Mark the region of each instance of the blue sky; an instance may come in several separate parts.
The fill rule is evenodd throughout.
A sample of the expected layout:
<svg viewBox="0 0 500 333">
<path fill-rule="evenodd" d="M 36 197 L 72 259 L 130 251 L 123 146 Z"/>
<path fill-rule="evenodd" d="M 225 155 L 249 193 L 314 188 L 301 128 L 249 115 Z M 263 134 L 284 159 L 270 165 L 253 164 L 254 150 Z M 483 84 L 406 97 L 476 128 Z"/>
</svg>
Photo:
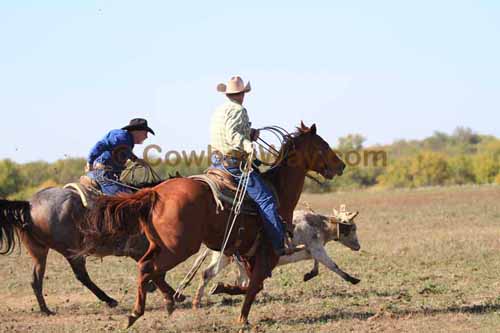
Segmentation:
<svg viewBox="0 0 500 333">
<path fill-rule="evenodd" d="M 430 135 L 436 130 L 450 132 L 457 126 L 466 126 L 484 134 L 500 135 L 500 2 L 492 1 L 240 1 L 38 1 L 3 1 L 0 5 L 0 109 L 2 120 L 0 158 L 10 158 L 20 162 L 42 159 L 50 161 L 68 156 L 86 156 L 91 146 L 109 130 L 123 126 L 133 117 L 145 117 L 158 134 L 146 143 L 158 144 L 164 149 L 203 149 L 208 144 L 210 115 L 223 98 L 215 89 L 216 84 L 236 73 L 251 81 L 253 90 L 247 97 L 246 106 L 255 127 L 277 124 L 292 130 L 302 119 L 308 124 L 317 123 L 319 134 L 333 145 L 339 137 L 353 132 L 367 136 L 369 144 L 389 143 L 396 139 L 419 139 Z"/>
</svg>

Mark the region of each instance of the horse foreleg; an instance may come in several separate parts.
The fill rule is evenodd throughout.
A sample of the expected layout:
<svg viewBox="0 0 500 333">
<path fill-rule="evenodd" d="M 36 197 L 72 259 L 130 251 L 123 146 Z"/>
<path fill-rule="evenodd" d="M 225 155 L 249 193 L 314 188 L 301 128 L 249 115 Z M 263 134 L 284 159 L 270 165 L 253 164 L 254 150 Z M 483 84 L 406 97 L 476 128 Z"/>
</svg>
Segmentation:
<svg viewBox="0 0 500 333">
<path fill-rule="evenodd" d="M 314 262 L 312 270 L 304 275 L 303 280 L 305 282 L 315 277 L 319 274 L 319 264 L 317 260 L 315 259 L 314 258 Z"/>
<path fill-rule="evenodd" d="M 212 256 L 211 262 L 207 268 L 202 272 L 202 277 L 193 301 L 192 308 L 196 309 L 200 307 L 202 296 L 203 298 L 205 288 L 209 281 L 214 277 L 227 266 L 230 262 L 230 258 L 226 256 L 219 252 L 213 251 Z M 220 257 L 220 265 L 218 265 L 219 259 Z"/>
<path fill-rule="evenodd" d="M 115 307 L 119 304 L 116 300 L 110 297 L 102 290 L 91 280 L 86 268 L 86 263 L 85 258 L 81 257 L 75 258 L 66 257 L 77 279 L 86 287 L 100 300 L 106 303 L 110 307 Z"/>
</svg>

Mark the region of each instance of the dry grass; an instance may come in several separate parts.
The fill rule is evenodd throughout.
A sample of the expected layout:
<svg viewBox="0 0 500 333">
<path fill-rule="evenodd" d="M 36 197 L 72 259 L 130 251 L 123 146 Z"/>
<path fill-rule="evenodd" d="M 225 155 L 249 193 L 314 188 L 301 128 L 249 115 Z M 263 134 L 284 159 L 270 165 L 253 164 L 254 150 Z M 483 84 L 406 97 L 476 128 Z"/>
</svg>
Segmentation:
<svg viewBox="0 0 500 333">
<path fill-rule="evenodd" d="M 302 332 L 365 331 L 443 332 L 466 331 L 497 332 L 500 325 L 500 186 L 441 188 L 405 191 L 355 192 L 322 195 L 304 195 L 302 200 L 308 202 L 316 210 L 326 213 L 334 206 L 344 203 L 351 209 L 361 211 L 357 219 L 362 251 L 357 254 L 332 242 L 328 247 L 329 253 L 343 269 L 362 279 L 361 284 L 351 286 L 321 266 L 320 276 L 306 283 L 302 283 L 302 277 L 313 264 L 308 262 L 277 268 L 253 307 L 250 316 L 252 332 Z M 94 260 L 88 266 L 94 281 L 120 302 L 118 308 L 110 309 L 101 303 L 74 278 L 65 260 L 57 254 L 50 254 L 45 289 L 49 306 L 58 312 L 57 316 L 45 317 L 38 313 L 38 307 L 30 287 L 31 261 L 22 249 L 22 253 L 0 259 L 1 331 L 42 332 L 122 331 L 135 296 L 135 266 L 132 260 L 105 257 L 104 263 Z M 136 332 L 152 330 L 166 332 L 235 332 L 239 328 L 235 323 L 241 304 L 242 297 L 210 297 L 210 304 L 197 311 L 190 310 L 190 299 L 180 305 L 171 317 L 167 317 L 160 294 L 149 295 L 146 315 L 130 330 Z M 191 260 L 169 273 L 169 280 L 176 286 L 190 266 Z M 233 277 L 230 271 L 218 278 L 229 282 Z M 192 296 L 194 289 L 192 285 L 186 293 Z"/>
</svg>

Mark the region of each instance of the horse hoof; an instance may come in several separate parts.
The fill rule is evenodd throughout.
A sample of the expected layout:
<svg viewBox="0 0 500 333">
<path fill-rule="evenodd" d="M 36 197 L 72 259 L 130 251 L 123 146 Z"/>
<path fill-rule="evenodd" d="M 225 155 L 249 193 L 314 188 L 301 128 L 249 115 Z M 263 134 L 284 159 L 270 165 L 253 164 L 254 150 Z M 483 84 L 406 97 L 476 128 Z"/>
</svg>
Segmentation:
<svg viewBox="0 0 500 333">
<path fill-rule="evenodd" d="M 43 311 L 42 309 L 42 314 L 46 316 L 49 316 L 56 315 L 56 313 L 48 309 L 44 309 Z"/>
<path fill-rule="evenodd" d="M 315 277 L 316 275 L 309 273 L 308 273 L 304 275 L 303 280 L 305 282 L 306 282 Z"/>
<path fill-rule="evenodd" d="M 237 323 L 241 325 L 243 330 L 244 329 L 245 329 L 249 327 L 250 325 L 248 319 L 245 317 L 241 316 L 237 319 Z"/>
<path fill-rule="evenodd" d="M 177 294 L 174 299 L 176 300 L 174 301 L 181 303 L 185 301 L 186 297 L 182 294 Z"/>
<path fill-rule="evenodd" d="M 113 308 L 117 306 L 118 304 L 118 302 L 116 300 L 112 299 L 110 301 L 106 302 L 108 306 L 108 307 Z"/>
<path fill-rule="evenodd" d="M 169 316 L 174 312 L 175 308 L 175 303 L 173 302 L 170 302 L 166 303 L 166 309 Z"/>
<path fill-rule="evenodd" d="M 140 316 L 139 316 L 134 313 L 131 313 L 133 314 L 128 317 L 128 322 L 127 329 L 131 327 L 137 320 Z"/>
<path fill-rule="evenodd" d="M 351 277 L 347 280 L 354 285 L 358 284 L 361 280 L 354 277 Z"/>
<path fill-rule="evenodd" d="M 195 310 L 199 309 L 200 307 L 200 303 L 196 301 L 195 300 L 192 304 L 192 309 Z"/>
<path fill-rule="evenodd" d="M 218 284 L 216 285 L 210 290 L 209 295 L 212 295 L 221 293 L 222 287 L 223 289 L 223 284 L 219 282 L 220 283 L 216 283 Z"/>
<path fill-rule="evenodd" d="M 153 282 L 150 281 L 146 286 L 146 288 L 145 288 L 148 293 L 152 293 L 152 292 L 156 291 L 157 287 L 156 286 Z"/>
</svg>

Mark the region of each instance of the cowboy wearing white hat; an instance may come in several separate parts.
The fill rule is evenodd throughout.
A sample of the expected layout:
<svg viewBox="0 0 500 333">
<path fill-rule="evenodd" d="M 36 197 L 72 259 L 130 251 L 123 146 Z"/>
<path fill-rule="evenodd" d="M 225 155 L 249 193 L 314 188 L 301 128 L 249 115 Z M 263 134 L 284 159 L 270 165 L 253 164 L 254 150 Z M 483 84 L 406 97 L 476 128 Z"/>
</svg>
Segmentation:
<svg viewBox="0 0 500 333">
<path fill-rule="evenodd" d="M 250 83 L 245 84 L 241 77 L 234 76 L 225 84 L 221 83 L 217 85 L 217 91 L 225 93 L 227 98 L 226 102 L 216 109 L 211 121 L 211 147 L 216 152 L 212 157 L 212 167 L 225 170 L 231 173 L 237 182 L 241 173 L 240 162 L 244 161 L 254 150 L 252 142 L 256 140 L 259 134 L 258 130 L 252 129 L 246 109 L 242 106 L 245 94 L 251 91 Z M 247 193 L 257 204 L 264 222 L 265 235 L 270 239 L 275 253 L 281 255 L 294 253 L 293 249 L 284 247 L 285 231 L 283 223 L 278 213 L 276 201 L 268 187 L 266 186 L 258 172 L 250 172 Z"/>
</svg>

